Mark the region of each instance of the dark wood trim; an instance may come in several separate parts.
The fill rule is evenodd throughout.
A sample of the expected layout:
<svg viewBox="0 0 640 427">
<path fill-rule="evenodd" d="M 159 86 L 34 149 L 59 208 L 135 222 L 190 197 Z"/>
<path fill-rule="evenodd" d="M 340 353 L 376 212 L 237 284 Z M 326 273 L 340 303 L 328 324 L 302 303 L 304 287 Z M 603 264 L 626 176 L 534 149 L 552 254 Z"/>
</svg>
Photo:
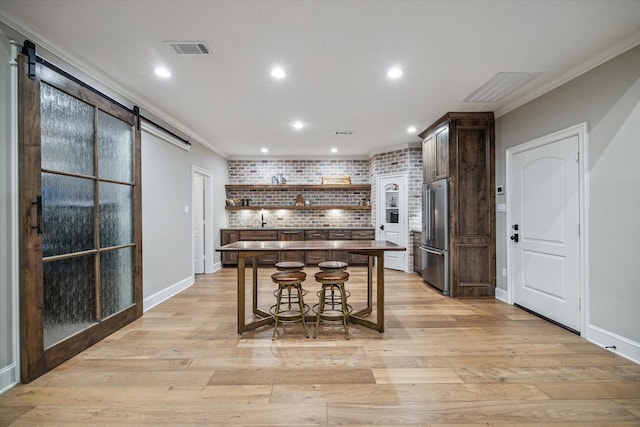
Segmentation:
<svg viewBox="0 0 640 427">
<path fill-rule="evenodd" d="M 85 102 L 117 118 L 135 126 L 135 114 L 130 110 L 118 104 L 114 104 L 110 100 L 99 95 L 92 90 L 73 81 L 42 64 L 38 63 L 37 69 L 39 74 L 37 79 Z"/>
<path fill-rule="evenodd" d="M 38 63 L 36 76 L 32 80 L 27 76 L 28 66 L 24 55 L 19 55 L 18 97 L 19 179 L 20 282 L 20 316 L 21 382 L 29 382 L 71 357 L 142 315 L 143 311 L 142 266 L 141 181 L 141 144 L 140 131 L 136 126 L 135 115 L 121 106 L 101 97 L 89 88 L 67 78 Z M 99 188 L 94 188 L 95 211 L 94 216 L 96 226 L 94 238 L 97 246 L 89 251 L 83 251 L 82 255 L 92 254 L 95 258 L 96 324 L 71 336 L 45 350 L 44 345 L 43 315 L 44 307 L 43 274 L 43 262 L 76 257 L 78 253 L 42 258 L 42 237 L 36 228 L 37 214 L 34 203 L 42 188 L 40 87 L 43 82 L 94 107 L 94 125 L 98 119 L 98 112 L 102 111 L 129 124 L 133 132 L 133 183 L 99 179 L 98 162 L 97 135 L 94 140 L 94 176 L 84 176 L 56 171 L 43 171 L 63 175 L 92 179 L 95 186 L 101 181 L 133 186 L 133 214 L 134 230 L 133 243 L 118 247 L 134 247 L 134 305 L 106 319 L 100 319 L 100 269 L 100 253 L 117 249 L 117 247 L 100 249 L 98 224 Z"/>
<path fill-rule="evenodd" d="M 143 272 L 142 265 L 143 261 L 142 250 L 142 193 L 141 164 L 141 128 L 135 125 L 135 120 L 133 125 L 133 131 L 134 141 L 133 148 L 134 152 L 133 157 L 133 175 L 134 179 L 133 198 L 133 211 L 134 241 L 135 245 L 134 254 L 134 297 L 136 305 L 136 318 L 142 317 L 143 313 Z"/>
<path fill-rule="evenodd" d="M 120 329 L 137 318 L 136 310 L 136 306 L 131 306 L 122 311 L 113 315 L 86 329 L 45 350 L 44 355 L 46 371 L 50 370 Z"/>
<path fill-rule="evenodd" d="M 429 132 L 433 131 L 445 122 L 453 120 L 467 119 L 476 120 L 481 120 L 494 121 L 494 112 L 448 112 L 441 117 L 426 129 L 417 135 L 421 138 L 425 138 Z"/>
<path fill-rule="evenodd" d="M 40 100 L 39 79 L 29 79 L 27 58 L 23 55 L 18 55 L 18 125 L 19 155 L 19 212 L 20 304 L 21 382 L 28 382 L 43 374 L 46 370 L 44 359 L 43 316 L 43 298 L 42 283 L 43 271 L 41 255 L 42 251 L 42 237 L 33 226 L 37 221 L 36 212 L 33 203 L 41 186 L 41 153 Z"/>
</svg>

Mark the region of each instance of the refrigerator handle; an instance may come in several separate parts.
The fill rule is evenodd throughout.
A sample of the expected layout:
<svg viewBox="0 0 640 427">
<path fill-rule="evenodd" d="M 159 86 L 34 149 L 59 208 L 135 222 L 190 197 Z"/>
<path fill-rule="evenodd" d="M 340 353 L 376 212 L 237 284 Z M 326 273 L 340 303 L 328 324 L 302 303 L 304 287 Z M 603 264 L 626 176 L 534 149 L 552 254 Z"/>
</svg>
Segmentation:
<svg viewBox="0 0 640 427">
<path fill-rule="evenodd" d="M 430 188 L 429 195 L 429 236 L 430 240 L 436 239 L 435 238 L 435 191 Z"/>
<path fill-rule="evenodd" d="M 426 208 L 424 212 L 425 216 L 425 220 L 424 221 L 425 227 L 426 241 L 428 242 L 432 239 L 431 234 L 431 212 L 432 208 L 431 203 L 431 189 L 427 186 L 425 193 L 425 198 Z"/>
</svg>

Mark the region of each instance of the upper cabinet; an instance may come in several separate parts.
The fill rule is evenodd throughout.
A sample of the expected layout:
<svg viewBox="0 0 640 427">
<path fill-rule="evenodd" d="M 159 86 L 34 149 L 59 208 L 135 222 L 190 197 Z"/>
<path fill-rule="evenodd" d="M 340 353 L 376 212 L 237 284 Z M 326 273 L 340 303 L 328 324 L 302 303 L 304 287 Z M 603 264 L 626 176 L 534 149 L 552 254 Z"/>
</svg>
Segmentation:
<svg viewBox="0 0 640 427">
<path fill-rule="evenodd" d="M 429 182 L 443 178 L 449 177 L 449 124 L 448 122 L 435 129 L 419 135 L 423 138 L 423 146 L 422 150 L 423 156 L 423 178 L 424 182 Z"/>
</svg>

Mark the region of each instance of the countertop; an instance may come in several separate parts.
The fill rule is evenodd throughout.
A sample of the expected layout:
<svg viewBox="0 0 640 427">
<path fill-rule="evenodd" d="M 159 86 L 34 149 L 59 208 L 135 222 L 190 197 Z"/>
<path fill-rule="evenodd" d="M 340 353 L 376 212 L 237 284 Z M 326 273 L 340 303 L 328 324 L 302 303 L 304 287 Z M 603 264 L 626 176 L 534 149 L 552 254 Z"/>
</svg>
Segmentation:
<svg viewBox="0 0 640 427">
<path fill-rule="evenodd" d="M 376 228 L 372 226 L 370 227 L 262 227 L 254 227 L 224 228 L 219 229 L 221 230 L 277 230 L 275 231 L 284 230 L 373 230 Z"/>
</svg>

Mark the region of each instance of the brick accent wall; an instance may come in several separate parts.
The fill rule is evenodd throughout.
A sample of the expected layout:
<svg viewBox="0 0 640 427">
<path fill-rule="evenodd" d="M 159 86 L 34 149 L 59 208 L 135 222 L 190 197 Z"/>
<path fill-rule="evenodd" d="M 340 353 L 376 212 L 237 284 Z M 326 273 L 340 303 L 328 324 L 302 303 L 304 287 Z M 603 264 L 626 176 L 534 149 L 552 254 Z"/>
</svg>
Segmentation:
<svg viewBox="0 0 640 427">
<path fill-rule="evenodd" d="M 368 184 L 369 160 L 228 160 L 229 184 L 271 184 L 274 175 L 282 174 L 286 179 L 286 184 L 322 184 L 322 176 L 350 176 L 352 184 Z"/>
<path fill-rule="evenodd" d="M 273 176 L 281 174 L 286 180 L 286 184 L 313 184 L 318 185 L 322 183 L 322 177 L 350 176 L 352 184 L 369 184 L 369 160 L 228 160 L 229 184 L 271 184 Z M 263 216 L 267 227 L 372 227 L 372 211 L 364 210 L 305 210 L 301 211 L 293 210 L 262 211 L 239 210 L 237 211 L 228 211 L 228 227 L 260 227 Z M 229 198 L 250 199 L 250 205 L 281 205 L 285 206 L 294 205 L 296 195 L 299 193 L 313 205 L 357 205 L 360 199 L 369 199 L 372 195 L 365 191 L 333 190 L 312 190 L 297 192 L 283 190 L 253 191 L 234 191 L 226 196 Z"/>
<path fill-rule="evenodd" d="M 422 152 L 421 145 L 417 147 L 412 147 L 376 154 L 370 160 L 370 170 L 369 174 L 373 195 L 377 194 L 377 176 L 398 173 L 407 173 L 408 193 L 408 230 L 421 230 L 422 214 L 421 208 L 422 200 L 422 185 L 423 181 L 422 172 Z M 408 233 L 407 251 L 409 264 L 410 269 L 413 265 L 413 250 L 410 233 Z M 376 212 L 376 198 L 372 196 L 372 211 Z"/>
<path fill-rule="evenodd" d="M 229 211 L 229 228 L 261 228 L 262 217 L 266 223 L 265 227 L 272 228 L 276 227 L 279 228 L 290 227 L 301 228 L 324 227 L 340 227 L 349 228 L 372 227 L 370 211 L 323 210 L 267 210 L 263 211 L 255 210 L 239 210 L 237 211 Z"/>
<path fill-rule="evenodd" d="M 372 184 L 371 194 L 362 191 L 332 190 L 311 190 L 299 192 L 314 205 L 357 205 L 361 198 L 370 198 L 372 206 L 371 211 L 325 210 L 275 210 L 271 211 L 245 210 L 228 211 L 228 228 L 260 227 L 263 219 L 266 223 L 265 227 L 375 227 L 376 197 L 377 176 L 396 173 L 408 173 L 408 231 L 421 229 L 422 150 L 420 146 L 400 149 L 377 154 L 368 160 L 228 160 L 229 184 L 271 184 L 273 175 L 283 174 L 287 184 L 322 184 L 322 176 L 350 176 L 352 184 Z M 250 205 L 293 205 L 298 192 L 275 190 L 273 191 L 235 191 L 225 197 L 250 199 Z M 410 269 L 413 265 L 413 249 L 409 232 L 407 245 Z"/>
</svg>

